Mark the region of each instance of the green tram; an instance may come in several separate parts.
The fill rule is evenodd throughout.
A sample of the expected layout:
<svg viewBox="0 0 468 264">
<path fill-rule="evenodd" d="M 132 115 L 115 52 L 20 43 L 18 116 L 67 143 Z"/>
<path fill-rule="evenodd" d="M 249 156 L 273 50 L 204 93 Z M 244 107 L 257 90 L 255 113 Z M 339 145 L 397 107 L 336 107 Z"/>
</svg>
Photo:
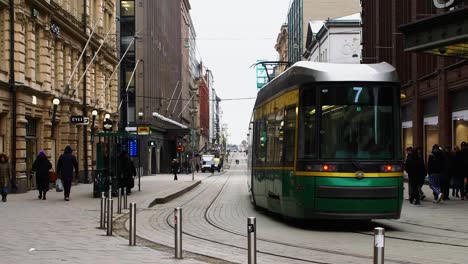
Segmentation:
<svg viewBox="0 0 468 264">
<path fill-rule="evenodd" d="M 400 217 L 403 197 L 403 183 L 401 141 L 400 100 L 400 85 L 395 68 L 386 63 L 372 64 L 335 64 L 308 62 L 298 62 L 267 84 L 258 94 L 249 128 L 249 187 L 254 205 L 282 215 L 294 218 L 353 219 L 396 219 Z"/>
</svg>

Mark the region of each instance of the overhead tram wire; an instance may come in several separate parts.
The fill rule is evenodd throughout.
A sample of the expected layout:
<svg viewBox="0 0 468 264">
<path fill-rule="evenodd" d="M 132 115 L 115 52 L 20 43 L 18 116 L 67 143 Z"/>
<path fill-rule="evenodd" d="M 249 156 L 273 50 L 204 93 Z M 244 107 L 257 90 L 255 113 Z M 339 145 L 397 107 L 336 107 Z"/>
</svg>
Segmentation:
<svg viewBox="0 0 468 264">
<path fill-rule="evenodd" d="M 143 97 L 144 98 L 160 100 L 171 101 L 189 101 L 192 99 L 188 98 L 182 98 L 174 99 L 162 97 L 155 97 L 139 95 L 134 96 L 139 98 Z M 236 101 L 249 100 L 253 100 L 257 98 L 258 97 L 247 97 L 243 98 L 234 98 L 220 99 L 221 102 L 226 101 Z M 208 99 L 208 101 L 218 101 L 215 99 Z"/>
</svg>

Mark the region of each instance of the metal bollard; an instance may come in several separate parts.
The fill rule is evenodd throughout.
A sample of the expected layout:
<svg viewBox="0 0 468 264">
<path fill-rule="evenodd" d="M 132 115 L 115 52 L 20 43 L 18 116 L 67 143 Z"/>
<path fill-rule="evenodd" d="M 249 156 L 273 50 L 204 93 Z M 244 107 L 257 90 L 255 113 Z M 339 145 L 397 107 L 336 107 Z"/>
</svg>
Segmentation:
<svg viewBox="0 0 468 264">
<path fill-rule="evenodd" d="M 256 218 L 254 217 L 248 217 L 247 227 L 248 237 L 248 263 L 251 264 L 256 264 Z"/>
<path fill-rule="evenodd" d="M 385 229 L 383 228 L 378 227 L 374 229 L 374 264 L 384 264 L 384 259 L 385 239 Z"/>
<path fill-rule="evenodd" d="M 129 245 L 131 246 L 135 246 L 136 244 L 136 203 L 132 203 L 130 204 L 130 208 L 129 215 L 130 213 L 129 219 L 130 217 L 129 228 Z"/>
<path fill-rule="evenodd" d="M 128 208 L 127 195 L 127 187 L 124 188 L 124 193 L 123 200 L 124 206 L 123 204 L 124 209 L 127 209 Z"/>
<path fill-rule="evenodd" d="M 118 196 L 117 213 L 120 214 L 122 213 L 122 188 L 119 188 L 118 191 Z"/>
<path fill-rule="evenodd" d="M 178 259 L 182 259 L 182 208 L 178 207 L 174 209 L 174 218 L 175 238 L 175 258 Z"/>
<path fill-rule="evenodd" d="M 113 199 L 111 198 L 108 199 L 107 208 L 108 209 L 107 216 L 107 234 L 108 236 L 112 236 L 112 231 L 113 225 L 112 221 L 113 217 Z"/>
<path fill-rule="evenodd" d="M 106 202 L 105 192 L 102 192 L 101 195 L 101 200 L 100 217 L 100 229 L 105 229 L 105 225 L 106 209 Z"/>
</svg>

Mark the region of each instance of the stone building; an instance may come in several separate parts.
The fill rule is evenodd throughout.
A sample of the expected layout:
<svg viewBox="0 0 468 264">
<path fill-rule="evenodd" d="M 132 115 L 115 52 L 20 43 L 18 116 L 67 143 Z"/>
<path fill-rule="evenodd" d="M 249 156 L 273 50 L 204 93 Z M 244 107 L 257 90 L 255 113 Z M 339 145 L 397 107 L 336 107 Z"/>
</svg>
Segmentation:
<svg viewBox="0 0 468 264">
<path fill-rule="evenodd" d="M 277 37 L 277 40 L 275 45 L 275 49 L 278 53 L 278 61 L 284 62 L 288 62 L 288 26 L 286 23 L 281 26 L 280 32 Z M 276 76 L 286 70 L 287 64 L 279 64 L 275 69 L 275 76 Z"/>
<path fill-rule="evenodd" d="M 302 56 L 305 50 L 306 38 L 308 25 L 310 20 L 323 20 L 332 19 L 349 15 L 360 12 L 360 1 L 356 0 L 292 0 L 288 15 L 288 36 L 289 34 L 288 43 L 288 57 L 291 64 L 296 62 L 302 60 Z"/>
<path fill-rule="evenodd" d="M 468 44 L 468 0 L 455 1 L 417 0 L 413 1 L 399 0 L 363 0 L 362 4 L 363 38 L 363 63 L 374 63 L 385 61 L 395 66 L 398 72 L 402 85 L 402 126 L 403 148 L 410 146 L 424 148 L 427 157 L 434 144 L 460 146 L 462 141 L 468 141 L 468 53 L 466 48 Z"/>
<path fill-rule="evenodd" d="M 32 164 L 39 150 L 43 150 L 54 165 L 66 145 L 71 145 L 79 161 L 81 179 L 89 180 L 92 163 L 90 136 L 91 125 L 71 123 L 70 116 L 79 116 L 91 119 L 92 110 L 97 110 L 96 127 L 100 127 L 106 112 L 116 119 L 118 104 L 117 75 L 111 75 L 117 63 L 115 24 L 115 3 L 111 0 L 84 0 L 80 1 L 64 0 L 40 0 L 18 1 L 14 1 L 14 15 L 9 11 L 8 1 L 0 1 L 0 76 L 0 152 L 8 153 L 11 158 L 13 170 L 20 190 L 34 187 L 34 178 L 30 179 Z M 88 66 L 108 32 L 108 38 L 93 62 Z M 80 61 L 80 56 L 94 28 L 95 29 L 85 53 Z M 10 35 L 10 20 L 13 15 L 14 34 Z M 58 103 L 54 108 L 53 102 Z"/>
</svg>

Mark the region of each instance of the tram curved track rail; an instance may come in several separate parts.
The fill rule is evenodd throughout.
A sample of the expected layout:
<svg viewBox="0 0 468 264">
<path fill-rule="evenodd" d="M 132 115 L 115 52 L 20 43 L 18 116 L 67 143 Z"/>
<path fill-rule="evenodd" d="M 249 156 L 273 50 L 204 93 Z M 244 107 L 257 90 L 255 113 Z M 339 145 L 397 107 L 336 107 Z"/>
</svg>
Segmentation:
<svg viewBox="0 0 468 264">
<path fill-rule="evenodd" d="M 311 251 L 337 255 L 341 256 L 358 258 L 362 259 L 371 260 L 370 256 L 352 253 L 344 253 L 340 251 L 329 250 L 321 248 L 311 247 L 306 247 L 284 242 L 261 237 L 257 237 L 257 240 L 279 245 Z M 238 231 L 227 229 L 216 223 L 209 217 L 209 212 L 218 199 L 220 198 L 230 180 L 231 175 L 229 175 L 216 195 L 205 210 L 204 214 L 204 218 L 207 223 L 215 228 L 231 234 L 247 238 L 247 235 Z M 334 264 L 334 262 L 330 262 L 316 261 L 298 257 L 294 257 L 257 249 L 257 253 L 263 254 L 276 257 L 309 263 L 324 264 Z M 247 247 L 240 246 L 228 243 L 220 242 L 216 240 L 204 237 L 183 231 L 183 234 L 199 239 L 226 246 L 244 250 L 247 250 Z M 386 259 L 386 262 L 406 264 L 416 264 L 412 262 L 389 259 Z M 167 214 L 166 218 L 166 222 L 172 229 L 174 226 L 170 220 L 173 215 L 172 212 Z M 189 200 L 179 206 L 183 206 L 191 202 L 193 198 L 203 193 L 203 192 L 210 187 L 208 186 Z M 210 185 L 215 182 L 214 180 Z"/>
</svg>

